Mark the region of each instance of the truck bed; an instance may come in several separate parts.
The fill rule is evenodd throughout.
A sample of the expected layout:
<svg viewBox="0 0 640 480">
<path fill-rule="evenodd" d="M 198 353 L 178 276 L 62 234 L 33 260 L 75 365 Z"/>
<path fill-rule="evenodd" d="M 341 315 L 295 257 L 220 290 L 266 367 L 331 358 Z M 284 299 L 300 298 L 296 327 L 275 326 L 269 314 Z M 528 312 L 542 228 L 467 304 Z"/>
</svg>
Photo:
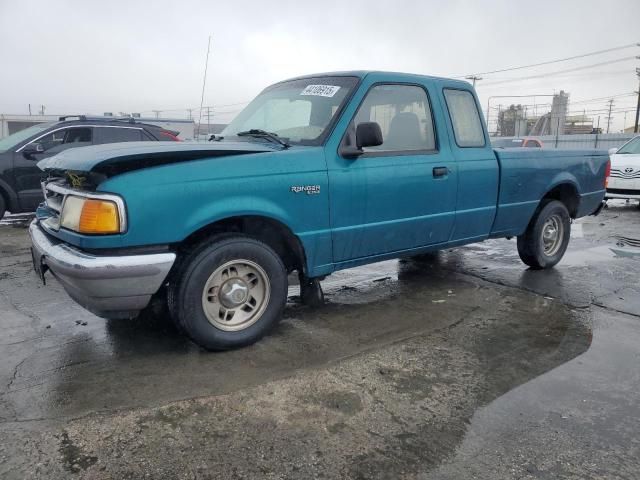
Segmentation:
<svg viewBox="0 0 640 480">
<path fill-rule="evenodd" d="M 531 218 L 542 197 L 555 186 L 567 182 L 573 185 L 580 198 L 579 205 L 573 217 L 577 218 L 588 215 L 597 209 L 604 195 L 605 189 L 603 181 L 609 154 L 603 150 L 555 150 L 515 148 L 513 149 L 494 149 L 500 168 L 499 188 L 497 213 L 491 233 L 491 237 L 517 236 L 523 233 L 527 225 L 522 219 Z"/>
</svg>

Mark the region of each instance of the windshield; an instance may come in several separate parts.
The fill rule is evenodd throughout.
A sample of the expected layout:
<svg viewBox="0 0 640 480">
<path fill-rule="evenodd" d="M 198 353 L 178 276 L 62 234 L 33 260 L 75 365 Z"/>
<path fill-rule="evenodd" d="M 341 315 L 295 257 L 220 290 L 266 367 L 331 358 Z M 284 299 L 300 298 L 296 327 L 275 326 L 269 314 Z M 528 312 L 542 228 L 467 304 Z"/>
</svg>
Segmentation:
<svg viewBox="0 0 640 480">
<path fill-rule="evenodd" d="M 523 144 L 523 139 L 500 139 L 496 140 L 492 140 L 492 146 L 496 148 L 506 148 L 521 147 Z"/>
<path fill-rule="evenodd" d="M 616 153 L 619 154 L 640 154 L 640 136 L 633 139 L 621 147 Z"/>
<path fill-rule="evenodd" d="M 50 127 L 53 123 L 40 123 L 19 131 L 0 140 L 0 153 L 3 153 L 11 149 L 30 137 L 35 135 Z"/>
<path fill-rule="evenodd" d="M 262 92 L 229 124 L 221 134 L 224 137 L 231 137 L 250 130 L 261 130 L 276 134 L 292 144 L 307 145 L 320 145 L 324 140 L 343 105 L 358 81 L 357 77 L 315 77 L 284 82 L 269 87 Z M 251 137 L 243 136 L 238 138 L 246 139 Z"/>
</svg>

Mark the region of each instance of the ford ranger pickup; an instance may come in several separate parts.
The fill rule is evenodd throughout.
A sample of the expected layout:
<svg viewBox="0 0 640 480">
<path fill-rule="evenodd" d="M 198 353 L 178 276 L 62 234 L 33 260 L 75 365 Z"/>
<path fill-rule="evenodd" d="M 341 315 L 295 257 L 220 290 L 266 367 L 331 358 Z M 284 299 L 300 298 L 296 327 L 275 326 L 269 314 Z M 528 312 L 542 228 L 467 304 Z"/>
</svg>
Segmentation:
<svg viewBox="0 0 640 480">
<path fill-rule="evenodd" d="M 335 271 L 392 258 L 407 257 L 493 238 L 516 237 L 520 259 L 532 269 L 551 268 L 561 260 L 568 246 L 572 220 L 600 211 L 610 166 L 607 152 L 594 150 L 492 149 L 475 92 L 468 83 L 444 78 L 385 72 L 351 72 L 312 75 L 283 81 L 264 89 L 213 141 L 206 143 L 141 142 L 92 146 L 68 150 L 42 161 L 44 199 L 30 228 L 34 266 L 41 278 L 49 270 L 76 302 L 103 318 L 134 317 L 154 299 L 165 300 L 173 320 L 193 341 L 210 350 L 222 350 L 250 344 L 262 337 L 280 320 L 287 298 L 289 273 L 298 272 L 303 302 L 322 303 L 321 279 Z"/>
</svg>

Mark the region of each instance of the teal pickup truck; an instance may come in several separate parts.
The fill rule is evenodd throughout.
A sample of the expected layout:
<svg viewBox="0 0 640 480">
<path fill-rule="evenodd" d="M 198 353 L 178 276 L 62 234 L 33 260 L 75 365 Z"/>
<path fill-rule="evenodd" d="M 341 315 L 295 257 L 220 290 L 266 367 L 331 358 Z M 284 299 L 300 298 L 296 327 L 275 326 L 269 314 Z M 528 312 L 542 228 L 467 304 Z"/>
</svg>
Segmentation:
<svg viewBox="0 0 640 480">
<path fill-rule="evenodd" d="M 265 89 L 231 123 L 220 136 L 205 144 L 144 142 L 93 146 L 68 150 L 38 163 L 48 178 L 43 183 L 44 199 L 30 228 L 34 266 L 42 278 L 49 269 L 75 301 L 104 318 L 133 317 L 155 298 L 164 298 L 177 325 L 198 344 L 215 351 L 254 343 L 279 321 L 287 298 L 288 274 L 298 272 L 303 302 L 316 303 L 323 301 L 319 280 L 339 269 L 497 238 L 517 236 L 520 259 L 533 269 L 550 268 L 560 261 L 568 246 L 572 219 L 599 212 L 604 195 L 609 167 L 607 152 L 515 148 L 492 150 L 475 93 L 467 82 L 409 74 L 361 71 L 312 75 L 280 82 Z"/>
</svg>

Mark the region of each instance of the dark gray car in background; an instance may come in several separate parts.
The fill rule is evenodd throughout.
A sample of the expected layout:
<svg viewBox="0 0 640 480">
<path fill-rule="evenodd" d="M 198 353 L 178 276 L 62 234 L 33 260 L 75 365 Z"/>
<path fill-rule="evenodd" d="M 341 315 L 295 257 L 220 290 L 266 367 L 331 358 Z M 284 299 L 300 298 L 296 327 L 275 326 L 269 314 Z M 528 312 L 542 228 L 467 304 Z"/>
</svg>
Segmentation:
<svg viewBox="0 0 640 480">
<path fill-rule="evenodd" d="M 100 144 L 136 141 L 178 141 L 178 132 L 167 130 L 155 125 L 137 122 L 133 118 L 117 119 L 101 117 L 73 116 L 65 116 L 58 121 L 37 124 L 8 136 L 0 140 L 0 220 L 8 210 L 13 213 L 30 212 L 35 210 L 43 198 L 40 184 L 42 172 L 37 166 L 37 162 L 67 149 Z"/>
</svg>

